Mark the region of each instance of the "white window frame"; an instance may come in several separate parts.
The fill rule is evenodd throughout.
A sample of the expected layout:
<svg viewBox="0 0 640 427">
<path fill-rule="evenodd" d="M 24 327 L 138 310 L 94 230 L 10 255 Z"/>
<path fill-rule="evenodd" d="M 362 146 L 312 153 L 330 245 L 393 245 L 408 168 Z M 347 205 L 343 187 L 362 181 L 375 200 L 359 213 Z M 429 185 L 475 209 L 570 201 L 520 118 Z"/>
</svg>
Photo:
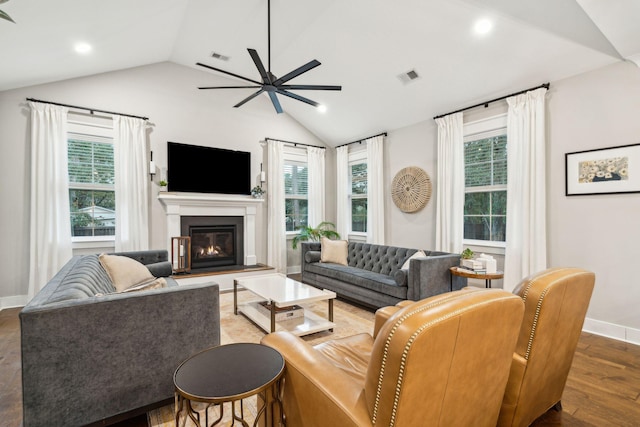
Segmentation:
<svg viewBox="0 0 640 427">
<path fill-rule="evenodd" d="M 464 124 L 464 134 L 463 143 L 470 141 L 498 136 L 506 134 L 507 128 L 507 114 L 500 114 L 491 117 L 467 123 Z M 463 239 L 463 245 L 477 252 L 481 251 L 485 248 L 494 248 L 495 252 L 503 254 L 506 247 L 506 242 L 491 241 L 470 239 Z M 507 191 L 507 184 L 503 185 L 483 186 L 474 187 L 467 189 L 465 186 L 465 193 L 476 192 L 499 191 Z M 508 147 L 509 141 L 506 142 Z"/>
<path fill-rule="evenodd" d="M 308 171 L 308 161 L 306 149 L 302 148 L 285 146 L 283 152 L 283 165 L 294 165 L 307 167 Z M 306 200 L 308 204 L 308 194 L 305 196 L 299 195 L 295 196 L 284 194 L 285 204 L 287 199 Z M 285 233 L 288 238 L 292 238 L 300 232 L 297 229 L 292 231 L 285 231 Z M 284 171 L 281 172 L 284 174 Z"/>
<path fill-rule="evenodd" d="M 348 175 L 349 178 L 348 187 L 349 225 L 349 236 L 353 236 L 357 240 L 366 239 L 367 235 L 367 232 L 353 231 L 352 226 L 353 222 L 352 217 L 353 208 L 352 203 L 354 199 L 364 199 L 368 201 L 368 194 L 360 195 L 356 195 L 352 194 L 352 182 L 351 169 L 353 165 L 365 163 L 367 166 L 367 182 L 368 180 L 368 175 L 369 171 L 366 147 L 355 150 L 349 152 L 348 157 L 348 168 L 349 166 Z"/>
<path fill-rule="evenodd" d="M 105 139 L 105 142 L 113 144 L 114 132 L 112 119 L 105 117 L 87 116 L 83 114 L 70 114 L 67 120 L 67 141 L 71 135 L 86 135 L 90 138 L 97 139 Z M 115 246 L 115 235 L 110 236 L 72 236 L 71 239 L 73 249 L 86 249 L 108 247 Z M 101 184 L 69 183 L 68 187 L 68 191 L 72 189 L 107 191 L 115 191 L 114 186 Z"/>
</svg>

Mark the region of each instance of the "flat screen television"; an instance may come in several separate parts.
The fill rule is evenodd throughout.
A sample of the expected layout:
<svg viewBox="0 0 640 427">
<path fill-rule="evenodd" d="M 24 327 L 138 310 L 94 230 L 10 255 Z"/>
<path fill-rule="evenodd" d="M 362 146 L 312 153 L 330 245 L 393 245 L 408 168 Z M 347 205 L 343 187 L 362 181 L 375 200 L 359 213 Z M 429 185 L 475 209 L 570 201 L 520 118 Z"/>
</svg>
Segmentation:
<svg viewBox="0 0 640 427">
<path fill-rule="evenodd" d="M 168 169 L 167 173 L 168 191 L 181 192 L 213 193 L 246 195 L 250 194 L 251 178 L 251 153 L 247 152 L 184 144 L 173 142 L 168 142 Z"/>
</svg>

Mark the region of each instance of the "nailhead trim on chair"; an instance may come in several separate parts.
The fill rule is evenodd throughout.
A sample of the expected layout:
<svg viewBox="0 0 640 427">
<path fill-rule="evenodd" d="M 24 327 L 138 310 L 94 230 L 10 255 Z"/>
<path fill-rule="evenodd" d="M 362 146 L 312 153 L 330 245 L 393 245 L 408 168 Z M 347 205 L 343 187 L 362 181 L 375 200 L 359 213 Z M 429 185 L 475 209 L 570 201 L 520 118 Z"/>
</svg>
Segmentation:
<svg viewBox="0 0 640 427">
<path fill-rule="evenodd" d="M 372 424 L 376 423 L 377 416 L 381 394 L 382 383 L 386 367 L 386 362 L 389 350 L 390 342 L 399 326 L 407 319 L 413 315 L 420 312 L 442 304 L 443 303 L 460 296 L 460 294 L 456 293 L 433 303 L 423 306 L 404 315 L 396 321 L 385 342 L 381 364 L 381 366 L 376 393 L 376 398 L 374 404 L 374 409 L 372 419 Z M 397 400 L 394 404 L 394 409 L 397 405 Z"/>
<path fill-rule="evenodd" d="M 533 322 L 527 346 L 527 349 L 524 358 L 527 362 L 530 355 L 537 325 L 543 301 L 547 293 L 550 289 L 552 285 L 556 284 L 558 281 L 559 280 L 549 283 L 545 289 L 541 294 L 537 304 Z M 540 280 L 549 275 L 557 273 L 558 271 L 562 271 L 564 269 L 556 269 L 548 272 L 548 274 L 543 275 L 537 278 L 529 284 L 526 288 L 522 298 L 525 303 L 527 298 L 528 293 L 532 286 Z M 575 275 L 581 274 L 580 272 L 568 277 L 577 276 Z M 561 279 L 563 280 L 567 279 L 567 275 Z"/>
</svg>

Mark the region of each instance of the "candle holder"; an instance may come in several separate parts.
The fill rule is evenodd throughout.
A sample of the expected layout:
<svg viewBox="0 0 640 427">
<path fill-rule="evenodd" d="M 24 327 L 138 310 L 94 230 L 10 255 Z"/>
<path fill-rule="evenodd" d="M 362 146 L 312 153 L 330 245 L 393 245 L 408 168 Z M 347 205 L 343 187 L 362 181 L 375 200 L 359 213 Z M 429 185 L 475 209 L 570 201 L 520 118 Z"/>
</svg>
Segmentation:
<svg viewBox="0 0 640 427">
<path fill-rule="evenodd" d="M 191 247 L 190 242 L 191 238 L 187 236 L 171 237 L 171 261 L 174 274 L 175 273 L 188 273 L 191 269 Z"/>
</svg>

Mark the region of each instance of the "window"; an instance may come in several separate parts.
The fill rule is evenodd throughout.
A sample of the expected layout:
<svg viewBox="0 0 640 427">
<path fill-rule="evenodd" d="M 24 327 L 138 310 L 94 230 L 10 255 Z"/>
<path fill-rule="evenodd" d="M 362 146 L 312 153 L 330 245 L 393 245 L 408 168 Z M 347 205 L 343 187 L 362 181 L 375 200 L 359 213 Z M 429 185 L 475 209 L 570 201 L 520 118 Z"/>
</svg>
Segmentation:
<svg viewBox="0 0 640 427">
<path fill-rule="evenodd" d="M 350 201 L 351 223 L 351 232 L 358 233 L 366 233 L 367 231 L 368 181 L 367 172 L 366 151 L 363 150 L 349 154 Z"/>
<path fill-rule="evenodd" d="M 306 163 L 289 161 L 285 160 L 284 171 L 285 193 L 285 210 L 286 232 L 296 231 L 299 227 L 308 225 L 308 169 Z"/>
<path fill-rule="evenodd" d="M 489 242 L 505 242 L 506 238 L 507 167 L 507 145 L 506 126 L 465 137 L 464 147 L 465 167 L 464 240 L 469 240 Z"/>
<path fill-rule="evenodd" d="M 68 159 L 70 218 L 72 237 L 74 241 L 87 240 L 111 240 L 115 234 L 115 222 L 114 159 L 112 129 L 90 124 L 70 121 L 68 136 Z"/>
</svg>

